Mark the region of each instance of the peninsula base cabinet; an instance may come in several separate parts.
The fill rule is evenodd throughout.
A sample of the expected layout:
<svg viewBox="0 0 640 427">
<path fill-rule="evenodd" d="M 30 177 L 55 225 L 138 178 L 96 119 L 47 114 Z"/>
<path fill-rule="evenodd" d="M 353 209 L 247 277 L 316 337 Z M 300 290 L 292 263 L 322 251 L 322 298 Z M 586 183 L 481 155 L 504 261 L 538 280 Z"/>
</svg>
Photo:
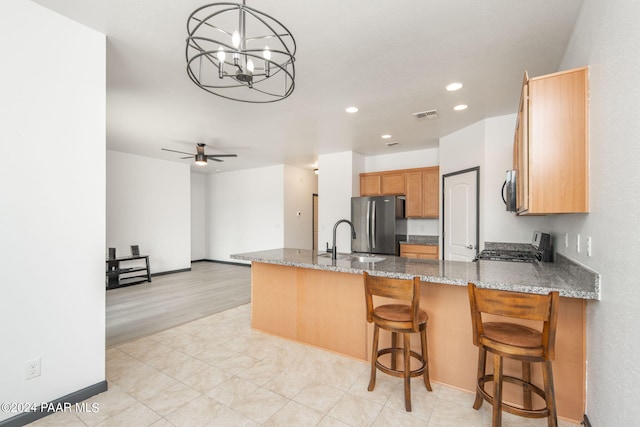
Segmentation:
<svg viewBox="0 0 640 427">
<path fill-rule="evenodd" d="M 587 213 L 589 209 L 589 161 L 588 138 L 588 68 L 585 67 L 533 78 L 524 77 L 514 140 L 514 168 L 516 172 L 517 198 L 517 214 L 522 215 L 537 215 L 567 213 Z"/>
<path fill-rule="evenodd" d="M 262 263 L 253 261 L 252 266 L 252 304 L 251 325 L 253 329 L 334 352 L 363 362 L 363 368 L 370 355 L 374 327 L 367 323 L 362 275 Z M 473 345 L 467 286 L 422 282 L 420 305 L 430 315 L 427 330 L 430 380 L 471 392 L 475 390 L 478 349 Z M 586 300 L 561 297 L 556 340 L 556 357 L 552 364 L 559 417 L 577 422 L 581 421 L 584 413 L 586 374 L 585 346 Z M 515 403 L 523 401 L 521 389 L 505 387 L 504 398 Z M 521 364 L 509 359 L 504 366 L 504 375 L 521 373 Z M 538 365 L 532 368 L 534 383 L 542 385 L 542 375 Z M 390 340 L 384 331 L 380 337 L 381 345 L 388 345 Z M 333 375 L 340 375 L 341 366 L 332 366 Z M 412 340 L 412 347 L 419 351 L 419 340 Z"/>
</svg>

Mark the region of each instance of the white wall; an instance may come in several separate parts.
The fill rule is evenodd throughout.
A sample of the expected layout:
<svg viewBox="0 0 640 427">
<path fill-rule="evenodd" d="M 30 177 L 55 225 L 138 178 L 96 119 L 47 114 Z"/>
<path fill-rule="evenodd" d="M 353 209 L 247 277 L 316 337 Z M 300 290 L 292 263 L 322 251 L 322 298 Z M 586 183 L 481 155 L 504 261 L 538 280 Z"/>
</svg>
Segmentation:
<svg viewBox="0 0 640 427">
<path fill-rule="evenodd" d="M 505 172 L 513 168 L 513 147 L 516 119 L 516 113 L 485 120 L 484 153 L 481 171 L 481 222 L 482 226 L 481 245 L 486 241 L 495 242 L 504 242 L 527 243 L 532 241 L 533 231 L 548 231 L 544 225 L 544 217 L 523 217 L 507 212 L 501 194 L 502 186 L 505 180 Z"/>
<path fill-rule="evenodd" d="M 318 247 L 320 251 L 325 250 L 327 244 L 331 247 L 333 239 L 333 226 L 339 219 L 351 219 L 351 197 L 359 195 L 359 174 L 364 172 L 365 160 L 363 156 L 354 152 L 342 152 L 320 155 L 318 159 L 319 175 L 318 181 L 319 207 L 318 219 L 319 217 Z M 351 248 L 351 234 L 347 224 L 342 224 L 336 234 L 336 245 L 339 252 L 349 252 Z"/>
<path fill-rule="evenodd" d="M 289 166 L 284 166 L 284 243 L 285 247 L 292 248 L 313 249 L 313 194 L 318 192 L 318 176 L 313 171 Z"/>
<path fill-rule="evenodd" d="M 2 272 L 2 285 L 0 289 L 0 322 L 3 326 L 0 343 L 0 402 L 48 402 L 105 380 L 105 71 L 105 37 L 35 4 L 21 0 L 5 0 L 0 3 L 0 24 L 3 36 L 0 40 L 3 64 L 0 68 L 0 195 L 0 268 Z M 42 376 L 25 381 L 25 362 L 40 357 Z M 1 411 L 0 421 L 18 414 Z"/>
<path fill-rule="evenodd" d="M 640 418 L 639 396 L 640 392 L 640 371 L 637 360 L 640 353 L 639 311 L 640 292 L 639 279 L 640 229 L 638 215 L 640 208 L 638 165 L 640 165 L 640 84 L 638 80 L 640 73 L 640 30 L 637 23 L 640 13 L 640 2 L 633 0 L 585 0 L 560 69 L 568 69 L 586 65 L 590 65 L 590 214 L 549 217 L 548 226 L 560 237 L 565 231 L 570 233 L 570 248 L 559 245 L 559 251 L 591 267 L 601 274 L 602 298 L 597 302 L 589 302 L 587 308 L 587 414 L 593 426 L 624 426 L 637 425 Z M 593 256 L 585 255 L 584 239 L 588 236 L 593 238 Z M 582 236 L 583 244 L 580 254 L 575 251 L 575 240 L 578 233 Z"/>
<path fill-rule="evenodd" d="M 412 151 L 393 153 L 375 156 L 369 156 L 365 158 L 365 170 L 362 172 L 373 172 L 389 170 L 416 168 L 434 166 L 438 166 L 439 162 L 439 148 L 432 148 L 430 149 L 416 150 Z"/>
<path fill-rule="evenodd" d="M 264 250 L 284 247 L 284 165 L 218 173 L 207 176 L 207 215 L 208 229 L 206 258 L 212 260 L 238 262 L 229 258 L 230 254 Z"/>
<path fill-rule="evenodd" d="M 107 150 L 107 193 L 106 204 L 107 210 L 106 247 L 115 247 L 117 256 L 130 255 L 130 245 L 138 244 L 142 254 L 149 254 L 151 273 L 171 271 L 190 268 L 191 233 L 190 192 L 190 176 L 189 165 L 119 152 Z"/>
<path fill-rule="evenodd" d="M 208 224 L 206 220 L 206 186 L 207 178 L 205 174 L 191 172 L 191 219 L 190 223 L 191 229 L 191 261 L 206 259 L 207 247 L 207 234 Z"/>
<path fill-rule="evenodd" d="M 513 140 L 515 128 L 515 114 L 486 119 L 440 139 L 440 171 L 442 175 L 478 166 L 480 167 L 480 249 L 482 249 L 485 241 L 525 243 L 530 242 L 534 231 L 547 231 L 544 225 L 544 217 L 517 217 L 513 214 L 506 212 L 500 193 L 505 177 L 505 171 L 513 168 Z"/>
</svg>

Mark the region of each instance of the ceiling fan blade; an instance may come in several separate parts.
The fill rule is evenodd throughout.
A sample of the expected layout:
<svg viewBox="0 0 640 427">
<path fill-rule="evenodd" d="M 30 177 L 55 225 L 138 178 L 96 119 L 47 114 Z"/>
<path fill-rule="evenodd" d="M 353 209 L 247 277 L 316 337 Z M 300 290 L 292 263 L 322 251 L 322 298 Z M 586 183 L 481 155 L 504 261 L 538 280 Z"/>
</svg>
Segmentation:
<svg viewBox="0 0 640 427">
<path fill-rule="evenodd" d="M 208 154 L 207 156 L 208 158 L 219 157 L 237 157 L 237 154 Z"/>
<path fill-rule="evenodd" d="M 195 155 L 190 153 L 174 150 L 162 148 L 161 150 L 172 152 L 184 154 L 193 155 Z"/>
<path fill-rule="evenodd" d="M 223 160 L 215 158 L 216 157 L 211 157 L 207 156 L 207 159 L 210 160 L 218 162 L 223 162 Z"/>
<path fill-rule="evenodd" d="M 179 159 L 189 159 L 193 158 L 194 155 L 191 155 L 186 157 L 182 157 Z"/>
</svg>

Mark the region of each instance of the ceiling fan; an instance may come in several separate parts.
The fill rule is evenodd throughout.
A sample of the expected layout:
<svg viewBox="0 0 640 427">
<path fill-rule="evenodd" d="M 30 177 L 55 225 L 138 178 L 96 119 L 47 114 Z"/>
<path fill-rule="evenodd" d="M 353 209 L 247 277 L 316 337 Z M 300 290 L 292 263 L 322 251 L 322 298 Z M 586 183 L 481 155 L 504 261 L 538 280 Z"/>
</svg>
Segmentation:
<svg viewBox="0 0 640 427">
<path fill-rule="evenodd" d="M 198 152 L 194 154 L 168 149 L 162 148 L 162 150 L 167 151 L 189 155 L 187 157 L 183 157 L 180 159 L 187 159 L 194 156 L 196 165 L 203 166 L 207 164 L 207 160 L 211 160 L 219 162 L 223 162 L 224 161 L 218 158 L 223 157 L 237 157 L 237 154 L 205 154 L 204 147 L 207 145 L 203 143 L 197 143 L 196 148 Z"/>
</svg>

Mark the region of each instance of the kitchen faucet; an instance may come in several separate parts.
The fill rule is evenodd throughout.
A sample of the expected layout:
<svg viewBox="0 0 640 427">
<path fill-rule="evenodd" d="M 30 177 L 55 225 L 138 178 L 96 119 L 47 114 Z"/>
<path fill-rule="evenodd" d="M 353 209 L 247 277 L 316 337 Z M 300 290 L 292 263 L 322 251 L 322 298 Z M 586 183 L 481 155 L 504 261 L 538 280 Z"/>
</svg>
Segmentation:
<svg viewBox="0 0 640 427">
<path fill-rule="evenodd" d="M 352 236 L 355 240 L 356 236 L 355 228 L 351 222 L 351 221 L 345 219 L 341 219 L 336 222 L 333 228 L 333 234 L 332 255 L 332 260 L 336 260 L 337 258 L 336 237 L 336 231 L 339 224 L 344 222 L 349 224 L 352 230 Z"/>
</svg>

